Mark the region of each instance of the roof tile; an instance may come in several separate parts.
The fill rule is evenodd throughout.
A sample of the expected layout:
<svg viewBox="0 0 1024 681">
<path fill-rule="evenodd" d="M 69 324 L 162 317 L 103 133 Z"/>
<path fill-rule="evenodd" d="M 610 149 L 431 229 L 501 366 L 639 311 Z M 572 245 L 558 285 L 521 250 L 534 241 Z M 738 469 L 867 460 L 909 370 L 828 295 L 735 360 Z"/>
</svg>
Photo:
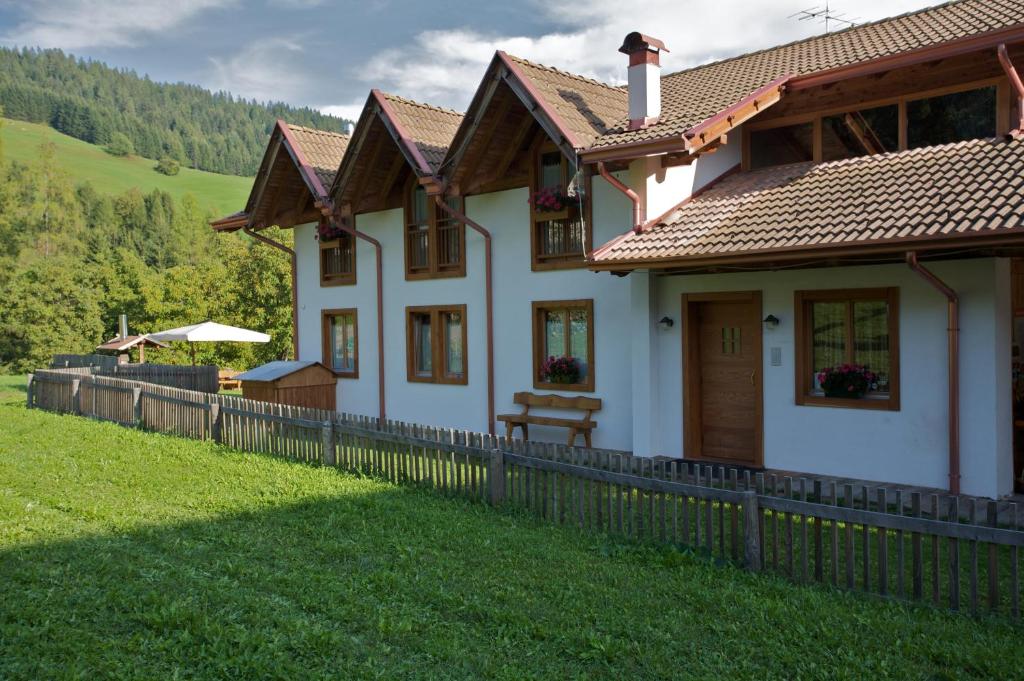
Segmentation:
<svg viewBox="0 0 1024 681">
<path fill-rule="evenodd" d="M 382 93 L 392 108 L 396 116 L 429 165 L 432 171 L 436 173 L 463 118 L 463 114 L 450 109 L 417 102 L 394 95 Z"/>
<path fill-rule="evenodd" d="M 349 142 L 349 136 L 339 133 L 320 130 L 286 123 L 295 141 L 325 188 L 329 188 L 333 182 L 335 174 Z"/>
</svg>

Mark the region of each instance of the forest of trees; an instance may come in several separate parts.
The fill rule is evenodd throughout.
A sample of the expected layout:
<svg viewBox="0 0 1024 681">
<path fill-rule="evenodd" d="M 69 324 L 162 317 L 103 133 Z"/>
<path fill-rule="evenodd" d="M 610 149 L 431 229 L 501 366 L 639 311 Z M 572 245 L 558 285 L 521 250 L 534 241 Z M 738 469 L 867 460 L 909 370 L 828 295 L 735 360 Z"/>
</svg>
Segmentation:
<svg viewBox="0 0 1024 681">
<path fill-rule="evenodd" d="M 178 202 L 159 190 L 145 195 L 135 189 L 112 198 L 86 183 L 76 183 L 60 168 L 53 145 L 43 145 L 35 162 L 27 165 L 4 159 L 0 145 L 0 311 L 0 373 L 21 372 L 47 366 L 53 353 L 90 353 L 96 345 L 116 335 L 118 313 L 128 314 L 131 333 L 155 331 L 209 319 L 268 332 L 274 340 L 267 344 L 199 344 L 198 360 L 241 369 L 287 356 L 291 345 L 289 260 L 280 253 L 238 234 L 216 235 L 206 222 L 210 218 L 189 195 Z M 189 363 L 185 343 L 147 354 L 147 361 Z M 283 232 L 274 237 L 287 242 L 291 232 Z"/>
<path fill-rule="evenodd" d="M 96 61 L 78 59 L 57 49 L 0 49 L 0 102 L 9 118 L 46 124 L 65 134 L 98 145 L 108 146 L 117 132 L 127 136 L 135 153 L 151 159 L 172 158 L 189 167 L 226 174 L 255 176 L 272 126 L 277 118 L 323 130 L 343 131 L 347 121 L 306 108 L 296 108 L 280 103 L 261 103 L 237 98 L 227 93 L 212 93 L 195 85 L 156 83 L 129 70 L 119 70 Z"/>
</svg>

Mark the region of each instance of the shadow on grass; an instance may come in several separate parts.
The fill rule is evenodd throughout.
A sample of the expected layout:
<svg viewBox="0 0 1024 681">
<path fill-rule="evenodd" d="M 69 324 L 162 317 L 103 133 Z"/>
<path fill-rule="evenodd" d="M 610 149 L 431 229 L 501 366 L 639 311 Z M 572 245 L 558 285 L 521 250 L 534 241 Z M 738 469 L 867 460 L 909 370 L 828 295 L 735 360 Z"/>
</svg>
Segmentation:
<svg viewBox="0 0 1024 681">
<path fill-rule="evenodd" d="M 0 552 L 0 678 L 68 676 L 235 678 L 438 678 L 664 678 L 678 673 L 681 659 L 695 676 L 784 677 L 839 666 L 853 676 L 924 678 L 930 669 L 957 669 L 962 676 L 988 676 L 1000 670 L 990 648 L 1011 649 L 1017 631 L 927 612 L 912 619 L 902 607 L 865 603 L 695 561 L 665 564 L 656 552 L 544 525 L 517 514 L 498 514 L 484 506 L 414 490 L 354 481 L 352 493 L 182 524 L 150 526 L 29 545 Z M 769 649 L 774 655 L 737 653 Z M 965 645 L 945 645 L 953 636 Z"/>
</svg>

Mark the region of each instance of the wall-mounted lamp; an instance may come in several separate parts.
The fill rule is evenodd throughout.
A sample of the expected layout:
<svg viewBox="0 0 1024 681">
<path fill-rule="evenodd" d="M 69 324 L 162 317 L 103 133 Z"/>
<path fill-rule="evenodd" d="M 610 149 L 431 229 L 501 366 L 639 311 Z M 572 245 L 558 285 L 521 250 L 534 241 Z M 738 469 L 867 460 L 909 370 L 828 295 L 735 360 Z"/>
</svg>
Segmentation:
<svg viewBox="0 0 1024 681">
<path fill-rule="evenodd" d="M 661 318 L 658 323 L 661 328 L 666 330 L 671 329 L 674 325 L 674 320 L 667 316 Z"/>
<path fill-rule="evenodd" d="M 769 314 L 763 321 L 765 328 L 769 330 L 773 330 L 779 326 L 780 320 L 773 315 Z"/>
</svg>

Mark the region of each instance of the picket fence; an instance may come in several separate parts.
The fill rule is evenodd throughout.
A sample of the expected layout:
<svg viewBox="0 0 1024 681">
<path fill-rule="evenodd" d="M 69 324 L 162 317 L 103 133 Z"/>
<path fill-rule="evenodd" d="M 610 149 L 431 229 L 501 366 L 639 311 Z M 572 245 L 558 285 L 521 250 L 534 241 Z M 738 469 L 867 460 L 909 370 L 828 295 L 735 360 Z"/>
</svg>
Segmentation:
<svg viewBox="0 0 1024 681">
<path fill-rule="evenodd" d="M 432 486 L 444 493 L 523 508 L 551 522 L 672 545 L 753 570 L 769 571 L 799 582 L 824 584 L 890 598 L 932 603 L 976 614 L 987 612 L 1020 620 L 1019 550 L 1024 544 L 1016 504 L 1008 504 L 999 515 L 996 504 L 913 492 L 852 486 L 774 476 L 679 461 L 634 457 L 624 453 L 533 442 L 263 402 L 62 370 L 43 371 L 29 377 L 28 407 L 81 415 L 190 438 L 216 441 L 229 447 L 378 476 L 394 483 Z"/>
</svg>

